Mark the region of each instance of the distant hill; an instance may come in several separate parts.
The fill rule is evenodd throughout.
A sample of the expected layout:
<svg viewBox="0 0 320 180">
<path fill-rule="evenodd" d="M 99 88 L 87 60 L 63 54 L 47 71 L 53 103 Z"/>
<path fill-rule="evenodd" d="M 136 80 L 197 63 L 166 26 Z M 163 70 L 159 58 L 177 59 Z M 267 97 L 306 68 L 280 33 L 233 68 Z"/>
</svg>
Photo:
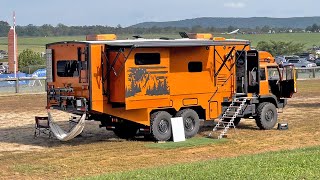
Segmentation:
<svg viewBox="0 0 320 180">
<path fill-rule="evenodd" d="M 228 28 L 226 27 L 232 26 L 240 28 L 254 28 L 258 26 L 261 27 L 266 26 L 280 28 L 286 27 L 295 28 L 305 28 L 314 24 L 320 24 L 320 17 L 304 17 L 282 18 L 274 18 L 262 17 L 240 18 L 233 18 L 211 17 L 204 17 L 200 18 L 190 19 L 176 21 L 160 22 L 149 22 L 139 23 L 130 27 L 137 27 L 150 28 L 155 26 L 158 27 L 191 27 L 199 25 L 203 27 Z"/>
</svg>

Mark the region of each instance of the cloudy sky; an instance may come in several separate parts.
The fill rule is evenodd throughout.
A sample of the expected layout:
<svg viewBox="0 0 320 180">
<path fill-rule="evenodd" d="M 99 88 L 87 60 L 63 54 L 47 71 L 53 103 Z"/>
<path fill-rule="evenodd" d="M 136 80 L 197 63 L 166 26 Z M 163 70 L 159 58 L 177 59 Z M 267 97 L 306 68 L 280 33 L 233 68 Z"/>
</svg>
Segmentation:
<svg viewBox="0 0 320 180">
<path fill-rule="evenodd" d="M 0 20 L 11 22 L 12 16 L 12 12 L 16 11 L 17 25 L 26 25 L 30 24 L 39 25 L 48 24 L 57 25 L 59 22 L 67 25 L 104 25 L 115 26 L 119 24 L 123 26 L 128 26 L 142 22 L 151 21 L 167 21 L 187 19 L 199 17 L 292 17 L 315 16 L 320 16 L 320 1 L 312 0 L 237 0 L 179 0 L 86 0 L 55 0 L 51 1 L 43 0 L 0 0 L 1 4 L 0 9 Z"/>
</svg>

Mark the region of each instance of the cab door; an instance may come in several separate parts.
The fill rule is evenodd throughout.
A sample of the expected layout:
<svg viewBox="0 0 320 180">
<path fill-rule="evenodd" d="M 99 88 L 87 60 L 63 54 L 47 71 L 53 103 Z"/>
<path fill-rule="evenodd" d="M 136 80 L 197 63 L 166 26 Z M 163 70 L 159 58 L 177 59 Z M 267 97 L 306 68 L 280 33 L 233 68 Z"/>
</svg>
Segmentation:
<svg viewBox="0 0 320 180">
<path fill-rule="evenodd" d="M 282 70 L 282 79 L 280 83 L 281 93 L 281 97 L 287 98 L 291 98 L 296 91 L 296 85 L 295 70 L 293 65 L 286 65 L 288 66 L 284 66 Z"/>
</svg>

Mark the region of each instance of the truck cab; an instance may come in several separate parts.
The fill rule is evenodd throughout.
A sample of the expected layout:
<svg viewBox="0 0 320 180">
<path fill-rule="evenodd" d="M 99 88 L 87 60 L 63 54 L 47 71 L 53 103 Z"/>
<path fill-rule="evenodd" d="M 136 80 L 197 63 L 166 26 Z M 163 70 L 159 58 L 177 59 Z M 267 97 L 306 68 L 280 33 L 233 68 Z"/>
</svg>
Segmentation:
<svg viewBox="0 0 320 180">
<path fill-rule="evenodd" d="M 264 51 L 260 51 L 259 53 L 260 69 L 260 95 L 263 96 L 274 96 L 279 100 L 283 99 L 284 98 L 291 98 L 296 91 L 296 86 L 294 66 L 290 65 L 283 66 L 281 70 L 270 53 Z"/>
<path fill-rule="evenodd" d="M 296 91 L 295 70 L 293 66 L 283 66 L 281 69 L 272 55 L 268 52 L 263 51 L 249 50 L 249 51 L 237 53 L 236 60 L 236 77 L 237 81 L 236 96 L 237 101 L 247 99 L 242 110 L 239 112 L 233 122 L 236 127 L 242 118 L 254 118 L 258 127 L 265 130 L 272 129 L 277 122 L 277 108 L 284 108 L 287 103 L 287 98 L 291 98 Z M 228 112 L 229 105 L 235 104 L 233 101 L 224 104 L 224 112 Z"/>
</svg>

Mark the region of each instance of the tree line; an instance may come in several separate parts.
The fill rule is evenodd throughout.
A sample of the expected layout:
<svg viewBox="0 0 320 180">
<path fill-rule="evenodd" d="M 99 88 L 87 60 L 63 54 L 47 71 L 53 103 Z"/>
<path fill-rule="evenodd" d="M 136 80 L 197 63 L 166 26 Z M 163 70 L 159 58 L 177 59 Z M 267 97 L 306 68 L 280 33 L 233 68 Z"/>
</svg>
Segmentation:
<svg viewBox="0 0 320 180">
<path fill-rule="evenodd" d="M 219 33 L 230 32 L 238 28 L 234 26 L 230 26 L 226 28 L 208 27 L 203 27 L 198 25 L 190 28 L 186 27 L 153 27 L 149 28 L 127 27 L 123 27 L 119 25 L 115 27 L 105 25 L 105 26 L 100 25 L 84 26 L 68 26 L 60 23 L 59 25 L 53 26 L 49 24 L 45 24 L 41 26 L 37 26 L 30 24 L 26 26 L 16 26 L 16 31 L 19 36 L 41 37 L 46 36 L 74 36 L 78 35 L 99 34 L 113 33 L 114 34 L 176 34 L 179 32 L 194 32 Z M 320 28 L 320 25 L 314 24 L 311 26 L 309 26 L 304 29 L 298 28 L 274 28 L 267 26 L 251 28 L 241 28 L 241 32 L 246 33 L 269 33 L 270 31 L 275 32 L 288 32 L 288 30 L 292 30 L 294 32 L 310 31 L 311 32 L 319 32 Z M 6 37 L 10 28 L 9 23 L 4 21 L 0 21 L 0 37 Z"/>
</svg>

